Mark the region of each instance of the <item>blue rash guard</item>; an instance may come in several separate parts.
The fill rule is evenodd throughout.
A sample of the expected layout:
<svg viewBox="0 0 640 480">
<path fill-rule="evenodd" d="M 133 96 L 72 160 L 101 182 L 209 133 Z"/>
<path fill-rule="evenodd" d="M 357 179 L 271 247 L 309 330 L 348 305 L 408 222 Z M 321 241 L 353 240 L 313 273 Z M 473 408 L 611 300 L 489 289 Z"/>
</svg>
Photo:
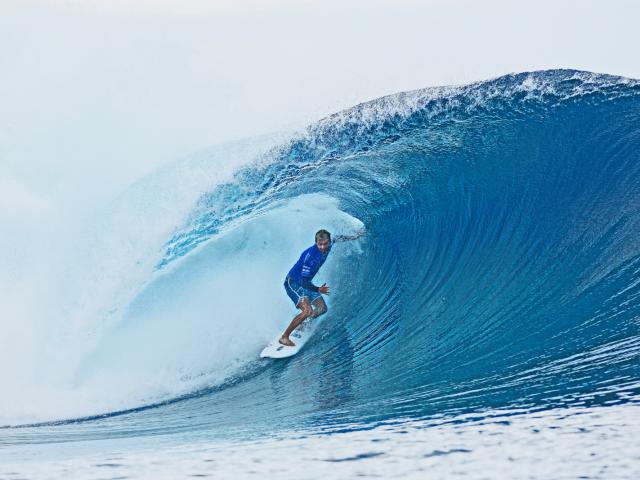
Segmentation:
<svg viewBox="0 0 640 480">
<path fill-rule="evenodd" d="M 302 252 L 302 253 L 299 259 L 289 272 L 288 277 L 294 282 L 306 289 L 315 292 L 319 292 L 319 287 L 315 286 L 311 281 L 325 261 L 331 249 L 325 254 L 321 253 L 315 244 Z"/>
</svg>

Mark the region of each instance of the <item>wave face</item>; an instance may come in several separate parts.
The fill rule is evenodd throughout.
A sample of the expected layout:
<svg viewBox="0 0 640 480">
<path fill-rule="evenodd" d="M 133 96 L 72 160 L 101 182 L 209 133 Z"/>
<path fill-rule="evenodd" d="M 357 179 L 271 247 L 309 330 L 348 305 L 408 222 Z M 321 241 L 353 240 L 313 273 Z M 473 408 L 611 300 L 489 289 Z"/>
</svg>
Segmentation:
<svg viewBox="0 0 640 480">
<path fill-rule="evenodd" d="M 181 388 L 166 389 L 164 401 L 133 405 L 127 411 L 61 425 L 14 430 L 14 441 L 36 428 L 41 436 L 94 438 L 125 435 L 152 435 L 191 431 L 213 436 L 248 436 L 278 429 L 313 427 L 338 429 L 404 418 L 432 418 L 504 408 L 531 410 L 638 402 L 640 392 L 640 82 L 604 75 L 562 70 L 518 74 L 461 87 L 428 89 L 384 97 L 329 117 L 235 172 L 232 178 L 204 192 L 181 225 L 165 242 L 152 278 L 128 305 L 119 328 L 104 336 L 75 376 L 78 386 L 98 371 L 110 370 L 116 392 L 122 375 L 151 379 L 156 369 L 170 370 Z M 356 242 L 336 245 L 322 276 L 332 287 L 327 319 L 302 353 L 287 361 L 257 361 L 261 346 L 287 324 L 294 312 L 281 288 L 282 278 L 302 249 L 312 243 L 314 230 L 325 226 L 339 233 L 355 231 L 364 224 L 366 235 Z"/>
</svg>

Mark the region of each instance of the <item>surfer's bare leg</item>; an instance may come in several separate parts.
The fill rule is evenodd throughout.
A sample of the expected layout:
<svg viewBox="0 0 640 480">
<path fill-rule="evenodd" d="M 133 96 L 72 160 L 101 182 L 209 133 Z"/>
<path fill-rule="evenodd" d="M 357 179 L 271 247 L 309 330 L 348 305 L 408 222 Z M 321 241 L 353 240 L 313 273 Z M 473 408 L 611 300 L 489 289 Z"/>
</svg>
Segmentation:
<svg viewBox="0 0 640 480">
<path fill-rule="evenodd" d="M 314 319 L 326 313 L 328 309 L 326 304 L 323 298 L 319 296 L 312 304 L 314 308 L 312 313 L 310 318 Z"/>
<path fill-rule="evenodd" d="M 295 344 L 291 341 L 289 337 L 292 332 L 306 319 L 313 314 L 312 308 L 307 297 L 302 297 L 298 304 L 298 308 L 302 311 L 292 319 L 292 321 L 279 340 L 281 344 L 289 346 L 295 346 Z"/>
</svg>

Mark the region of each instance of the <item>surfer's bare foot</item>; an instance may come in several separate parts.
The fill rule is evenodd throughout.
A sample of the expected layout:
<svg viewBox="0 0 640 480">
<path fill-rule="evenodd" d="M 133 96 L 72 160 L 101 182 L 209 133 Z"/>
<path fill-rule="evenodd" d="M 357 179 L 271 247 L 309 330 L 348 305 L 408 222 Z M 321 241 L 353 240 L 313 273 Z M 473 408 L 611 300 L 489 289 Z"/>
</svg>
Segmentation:
<svg viewBox="0 0 640 480">
<path fill-rule="evenodd" d="M 290 340 L 290 339 L 283 336 L 279 339 L 279 343 L 283 345 L 292 347 L 296 345 Z"/>
</svg>

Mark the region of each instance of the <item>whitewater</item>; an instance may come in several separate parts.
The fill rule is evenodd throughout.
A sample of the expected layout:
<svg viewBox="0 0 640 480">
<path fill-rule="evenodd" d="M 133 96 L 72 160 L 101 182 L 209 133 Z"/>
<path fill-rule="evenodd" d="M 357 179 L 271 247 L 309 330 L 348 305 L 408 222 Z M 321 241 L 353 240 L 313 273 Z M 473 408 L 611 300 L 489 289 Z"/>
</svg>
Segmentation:
<svg viewBox="0 0 640 480">
<path fill-rule="evenodd" d="M 140 179 L 107 206 L 79 220 L 51 229 L 29 226 L 30 238 L 4 235 L 0 282 L 3 334 L 0 338 L 0 478 L 165 478 L 209 476 L 308 478 L 370 476 L 409 478 L 639 478 L 640 465 L 640 80 L 572 70 L 552 70 L 514 74 L 463 86 L 432 88 L 390 95 L 329 116 L 299 132 L 249 139 L 200 151 Z M 296 314 L 282 288 L 283 277 L 320 227 L 339 235 L 365 234 L 356 241 L 337 244 L 315 282 L 331 284 L 327 317 L 301 353 L 287 360 L 258 359 L 259 352 Z"/>
</svg>

